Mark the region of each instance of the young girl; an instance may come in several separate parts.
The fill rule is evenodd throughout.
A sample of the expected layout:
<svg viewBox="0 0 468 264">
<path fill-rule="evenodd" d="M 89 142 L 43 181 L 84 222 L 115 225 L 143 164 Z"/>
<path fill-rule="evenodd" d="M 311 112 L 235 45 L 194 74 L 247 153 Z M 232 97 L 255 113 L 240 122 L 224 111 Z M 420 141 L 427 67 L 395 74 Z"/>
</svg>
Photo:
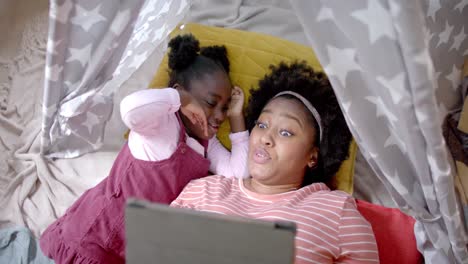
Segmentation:
<svg viewBox="0 0 468 264">
<path fill-rule="evenodd" d="M 132 197 L 168 204 L 175 199 L 188 182 L 212 173 L 241 178 L 247 176 L 248 133 L 245 128 L 242 110 L 243 94 L 239 87 L 232 88 L 228 75 L 229 65 L 225 47 L 216 46 L 200 49 L 198 41 L 191 35 L 177 36 L 170 41 L 169 65 L 170 73 L 169 89 L 151 89 L 139 91 L 124 98 L 121 103 L 121 113 L 123 121 L 131 130 L 128 141 L 118 155 L 108 177 L 95 187 L 87 191 L 54 223 L 43 234 L 40 241 L 42 252 L 59 263 L 124 263 L 125 255 L 124 206 L 127 198 Z M 227 114 L 230 118 L 232 130 L 230 137 L 232 144 L 232 156 L 214 136 Z"/>
</svg>

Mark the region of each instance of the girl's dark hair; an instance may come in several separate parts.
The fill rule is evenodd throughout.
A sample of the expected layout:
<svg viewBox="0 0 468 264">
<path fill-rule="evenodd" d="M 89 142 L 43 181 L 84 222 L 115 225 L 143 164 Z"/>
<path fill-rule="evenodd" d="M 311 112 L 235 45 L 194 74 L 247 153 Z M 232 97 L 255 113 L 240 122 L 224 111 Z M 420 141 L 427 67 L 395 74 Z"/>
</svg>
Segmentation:
<svg viewBox="0 0 468 264">
<path fill-rule="evenodd" d="M 211 46 L 200 48 L 199 41 L 191 34 L 184 35 L 180 35 L 173 38 L 168 45 L 170 49 L 168 61 L 170 79 L 168 86 L 173 87 L 176 82 L 188 89 L 190 89 L 190 81 L 196 79 L 201 79 L 207 74 L 211 74 L 218 71 L 229 73 L 229 61 L 227 57 L 227 51 L 225 46 Z"/>
<path fill-rule="evenodd" d="M 315 168 L 307 170 L 304 179 L 303 186 L 316 182 L 322 182 L 327 184 L 331 189 L 335 189 L 334 176 L 338 170 L 343 161 L 347 158 L 351 139 L 351 134 L 348 128 L 332 88 L 327 78 L 323 73 L 315 71 L 303 61 L 301 62 L 294 62 L 289 65 L 283 62 L 276 66 L 270 65 L 271 73 L 265 75 L 263 79 L 259 81 L 259 87 L 251 89 L 251 96 L 248 104 L 247 113 L 247 126 L 251 130 L 266 104 L 278 93 L 287 90 L 295 92 L 303 96 L 315 107 L 321 118 L 322 128 L 322 139 L 319 145 L 319 134 L 317 124 L 311 113 L 310 117 L 315 128 L 316 134 L 315 143 L 319 148 L 319 153 L 318 164 Z M 300 101 L 292 96 L 284 95 L 284 97 Z"/>
</svg>

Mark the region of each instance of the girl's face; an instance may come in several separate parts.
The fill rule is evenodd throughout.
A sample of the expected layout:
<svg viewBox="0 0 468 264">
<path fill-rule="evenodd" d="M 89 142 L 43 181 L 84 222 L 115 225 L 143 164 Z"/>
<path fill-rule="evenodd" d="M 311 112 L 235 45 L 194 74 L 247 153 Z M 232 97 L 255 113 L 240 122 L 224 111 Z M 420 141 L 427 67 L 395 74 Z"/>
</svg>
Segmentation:
<svg viewBox="0 0 468 264">
<path fill-rule="evenodd" d="M 262 111 L 258 119 L 256 126 L 252 129 L 249 141 L 249 152 L 248 161 L 249 173 L 253 179 L 263 184 L 272 186 L 276 185 L 295 184 L 301 187 L 304 177 L 306 168 L 316 166 L 318 155 L 318 148 L 314 146 L 314 140 L 316 132 L 308 117 L 308 109 L 298 101 L 293 99 L 288 99 L 279 97 L 269 102 Z"/>
<path fill-rule="evenodd" d="M 208 136 L 204 135 L 202 127 L 198 124 L 194 124 L 182 115 L 182 119 L 189 135 L 201 139 L 207 140 L 215 136 L 221 124 L 225 119 L 228 108 L 230 102 L 232 86 L 229 78 L 226 72 L 218 71 L 212 74 L 208 74 L 197 80 L 191 81 L 188 91 L 198 102 L 203 108 L 207 119 L 208 129 Z"/>
</svg>

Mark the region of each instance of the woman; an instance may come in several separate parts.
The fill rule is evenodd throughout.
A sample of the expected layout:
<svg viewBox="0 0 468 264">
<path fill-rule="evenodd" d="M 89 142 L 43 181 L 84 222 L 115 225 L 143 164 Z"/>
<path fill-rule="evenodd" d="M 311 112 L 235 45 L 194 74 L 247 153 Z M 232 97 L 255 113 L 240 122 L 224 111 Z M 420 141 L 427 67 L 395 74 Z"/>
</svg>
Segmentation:
<svg viewBox="0 0 468 264">
<path fill-rule="evenodd" d="M 353 198 L 343 192 L 330 190 L 332 179 L 347 154 L 351 137 L 331 87 L 323 74 L 316 73 L 304 63 L 295 63 L 288 65 L 281 63 L 259 82 L 259 89 L 253 91 L 248 110 L 248 123 L 252 128 L 249 143 L 248 168 L 251 177 L 246 179 L 234 179 L 221 176 L 212 176 L 192 181 L 171 205 L 199 210 L 266 220 L 287 220 L 296 222 L 298 228 L 295 242 L 296 252 L 295 263 L 379 263 L 375 238 L 371 226 L 358 212 Z"/>
</svg>

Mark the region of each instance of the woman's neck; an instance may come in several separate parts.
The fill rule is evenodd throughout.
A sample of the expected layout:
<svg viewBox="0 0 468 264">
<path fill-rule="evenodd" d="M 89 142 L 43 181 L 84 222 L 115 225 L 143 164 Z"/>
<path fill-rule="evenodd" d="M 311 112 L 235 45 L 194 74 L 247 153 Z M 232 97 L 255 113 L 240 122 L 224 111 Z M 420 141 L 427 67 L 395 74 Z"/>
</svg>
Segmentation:
<svg viewBox="0 0 468 264">
<path fill-rule="evenodd" d="M 249 190 L 256 193 L 263 194 L 276 194 L 283 193 L 299 189 L 301 184 L 295 183 L 276 185 L 266 185 L 259 182 L 252 178 L 249 178 L 244 180 L 244 186 Z"/>
</svg>

